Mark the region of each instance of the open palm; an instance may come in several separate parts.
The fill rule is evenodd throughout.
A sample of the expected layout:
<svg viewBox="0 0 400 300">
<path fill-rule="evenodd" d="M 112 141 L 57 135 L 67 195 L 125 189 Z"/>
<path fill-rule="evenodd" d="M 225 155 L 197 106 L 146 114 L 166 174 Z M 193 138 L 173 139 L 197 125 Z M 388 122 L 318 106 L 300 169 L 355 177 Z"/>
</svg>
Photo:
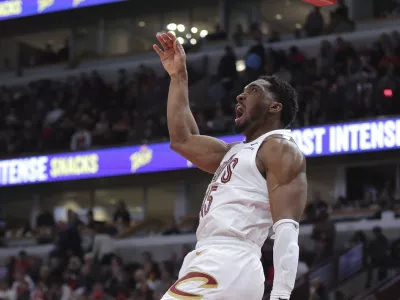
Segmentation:
<svg viewBox="0 0 400 300">
<path fill-rule="evenodd" d="M 162 47 L 162 49 L 156 44 L 153 45 L 153 48 L 159 55 L 164 68 L 170 76 L 186 71 L 186 55 L 184 50 L 182 46 L 178 41 L 173 33 L 169 32 L 167 33 L 158 33 L 156 36 Z"/>
</svg>

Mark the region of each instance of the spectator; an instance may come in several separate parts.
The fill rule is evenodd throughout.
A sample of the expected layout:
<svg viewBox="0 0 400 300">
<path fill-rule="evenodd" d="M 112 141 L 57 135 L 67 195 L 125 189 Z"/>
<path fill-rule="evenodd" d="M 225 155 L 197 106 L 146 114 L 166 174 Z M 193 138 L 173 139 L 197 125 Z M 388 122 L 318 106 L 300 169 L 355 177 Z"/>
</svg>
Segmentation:
<svg viewBox="0 0 400 300">
<path fill-rule="evenodd" d="M 110 128 L 110 124 L 108 120 L 107 114 L 108 113 L 105 112 L 101 113 L 100 118 L 96 124 L 95 125 L 94 131 L 93 134 L 95 137 L 100 138 L 104 135 L 106 135 Z"/>
<path fill-rule="evenodd" d="M 149 262 L 153 263 L 154 262 L 152 254 L 148 251 L 144 251 L 142 254 L 142 263 L 145 264 Z"/>
<path fill-rule="evenodd" d="M 400 237 L 393 241 L 393 242 L 391 246 L 391 256 L 393 260 L 393 267 L 400 267 Z"/>
<path fill-rule="evenodd" d="M 82 259 L 83 255 L 83 252 L 80 231 L 79 233 L 77 222 L 75 219 L 72 219 L 68 225 L 64 224 L 59 224 L 59 235 L 57 245 L 57 249 L 61 257 L 77 256 Z"/>
<path fill-rule="evenodd" d="M 45 125 L 51 125 L 55 123 L 61 119 L 65 112 L 60 106 L 59 102 L 57 101 L 56 100 L 53 104 L 52 109 L 46 114 L 44 122 Z"/>
<path fill-rule="evenodd" d="M 54 300 L 68 300 L 71 298 L 72 292 L 70 288 L 64 283 L 63 282 L 62 278 L 58 277 L 53 280 L 50 288 L 48 293 L 49 297 L 49 299 Z"/>
<path fill-rule="evenodd" d="M 79 281 L 79 277 L 81 270 L 82 265 L 81 262 L 80 258 L 76 256 L 71 256 L 69 259 L 66 270 L 63 277 L 65 281 L 68 285 L 71 290 L 76 290 L 78 286 Z"/>
<path fill-rule="evenodd" d="M 225 49 L 225 53 L 221 59 L 219 64 L 218 71 L 218 76 L 221 81 L 221 83 L 229 93 L 233 87 L 233 85 L 236 80 L 238 76 L 236 68 L 236 56 L 232 48 L 233 47 L 227 46 Z"/>
<path fill-rule="evenodd" d="M 321 75 L 328 75 L 332 67 L 333 61 L 334 63 L 334 58 L 335 54 L 333 49 L 332 46 L 329 41 L 325 40 L 321 42 L 320 49 L 319 53 L 317 57 L 317 66 L 318 74 Z"/>
<path fill-rule="evenodd" d="M 322 199 L 320 192 L 315 192 L 314 195 L 312 202 L 306 206 L 305 212 L 308 220 L 312 221 L 316 221 L 318 218 L 321 212 L 325 212 L 328 210 L 328 206 L 326 202 Z"/>
<path fill-rule="evenodd" d="M 305 275 L 309 272 L 309 268 L 305 260 L 305 257 L 303 251 L 301 250 L 300 252 L 299 259 L 296 276 L 296 279 L 298 279 L 304 275 Z"/>
<path fill-rule="evenodd" d="M 292 80 L 292 73 L 283 65 L 281 65 L 279 69 L 274 73 L 274 75 L 288 82 L 291 82 Z"/>
<path fill-rule="evenodd" d="M 392 207 L 393 203 L 394 203 L 394 191 L 392 187 L 391 188 L 391 183 L 390 181 L 386 181 L 384 187 L 381 192 L 379 196 L 379 202 L 382 207 Z"/>
<path fill-rule="evenodd" d="M 292 46 L 290 49 L 290 51 L 288 57 L 288 61 L 292 69 L 300 68 L 304 63 L 305 61 L 305 57 L 296 46 Z"/>
<path fill-rule="evenodd" d="M 336 15 L 341 17 L 342 19 L 347 20 L 349 19 L 349 11 L 347 5 L 346 5 L 344 0 L 339 0 L 338 2 L 338 6 L 335 11 L 335 13 Z"/>
<path fill-rule="evenodd" d="M 315 6 L 313 10 L 308 14 L 304 27 L 306 33 L 308 37 L 312 37 L 320 35 L 323 33 L 324 25 L 324 19 L 321 13 L 320 8 L 320 7 Z"/>
<path fill-rule="evenodd" d="M 60 48 L 57 55 L 58 55 L 58 59 L 60 62 L 67 61 L 69 60 L 70 56 L 70 50 L 69 43 L 69 39 L 66 39 L 63 46 Z"/>
<path fill-rule="evenodd" d="M 53 48 L 52 44 L 48 43 L 45 47 L 45 51 L 43 57 L 43 62 L 47 64 L 54 64 L 56 61 L 57 63 L 57 56 Z"/>
<path fill-rule="evenodd" d="M 241 47 L 243 46 L 243 42 L 244 32 L 243 28 L 241 24 L 237 24 L 236 27 L 236 29 L 233 35 L 233 40 L 235 44 L 236 47 Z"/>
<path fill-rule="evenodd" d="M 348 32 L 354 30 L 355 26 L 355 23 L 349 19 L 348 12 L 348 7 L 345 5 L 344 0 L 339 0 L 338 6 L 336 10 L 331 12 L 330 17 L 331 15 L 331 18 L 328 30 L 329 33 L 339 33 Z"/>
<path fill-rule="evenodd" d="M 46 265 L 42 265 L 40 268 L 39 272 L 39 276 L 36 282 L 36 285 L 43 285 L 47 287 L 49 287 L 51 282 L 51 271 L 50 267 Z"/>
<path fill-rule="evenodd" d="M 155 290 L 153 297 L 156 299 L 161 299 L 162 297 L 174 283 L 175 279 L 172 275 L 173 271 L 173 266 L 167 261 L 160 263 L 161 277 L 161 281 L 156 285 Z"/>
<path fill-rule="evenodd" d="M 94 219 L 94 215 L 92 210 L 89 210 L 87 214 L 87 222 L 86 227 L 94 232 L 100 232 L 100 231 L 104 224 L 103 222 L 97 221 Z"/>
<path fill-rule="evenodd" d="M 74 211 L 72 209 L 68 209 L 67 214 L 67 218 L 68 226 L 74 228 L 76 228 L 83 224 L 83 223 L 80 219 L 78 214 Z"/>
<path fill-rule="evenodd" d="M 48 211 L 49 210 L 43 209 L 39 214 L 36 219 L 36 226 L 37 228 L 44 227 L 54 227 L 55 225 L 53 214 Z"/>
<path fill-rule="evenodd" d="M 344 40 L 344 39 L 340 37 L 338 38 L 337 39 L 337 47 L 335 56 L 334 60 L 337 72 L 337 73 L 342 74 L 346 74 L 347 72 L 349 59 L 356 59 L 357 55 L 353 47 L 349 42 Z"/>
<path fill-rule="evenodd" d="M 329 296 L 328 291 L 319 278 L 315 278 L 317 279 L 312 280 L 310 288 L 310 296 L 309 300 L 329 300 Z"/>
<path fill-rule="evenodd" d="M 92 137 L 90 132 L 86 129 L 81 126 L 77 129 L 77 131 L 72 135 L 71 139 L 71 143 L 70 147 L 72 151 L 83 150 L 90 148 L 92 144 Z"/>
<path fill-rule="evenodd" d="M 151 281 L 147 280 L 146 281 L 145 273 L 143 269 L 137 269 L 135 273 L 135 278 L 137 294 L 140 297 L 145 300 L 151 300 L 153 292 L 155 286 Z"/>
<path fill-rule="evenodd" d="M 35 286 L 33 281 L 29 275 L 22 269 L 20 269 L 16 271 L 15 276 L 15 281 L 13 284 L 11 289 L 18 295 L 18 299 L 22 298 L 25 299 L 29 299 L 30 292 L 33 291 L 33 290 Z"/>
<path fill-rule="evenodd" d="M 227 35 L 225 31 L 220 24 L 217 24 L 216 23 L 214 32 L 212 33 L 207 36 L 207 40 L 213 41 L 224 40 L 227 38 Z"/>
<path fill-rule="evenodd" d="M 373 277 L 373 273 L 374 269 L 378 268 L 378 280 L 380 281 L 387 277 L 387 270 L 388 258 L 390 254 L 389 244 L 388 240 L 382 231 L 380 227 L 373 228 L 373 233 L 374 237 L 369 244 L 368 248 L 369 252 L 368 258 L 369 262 L 368 267 L 366 287 L 370 287 Z"/>
<path fill-rule="evenodd" d="M 273 30 L 270 35 L 268 39 L 268 43 L 273 43 L 282 41 L 281 40 L 281 36 L 279 32 L 275 30 Z"/>
<path fill-rule="evenodd" d="M 31 268 L 31 264 L 30 259 L 25 251 L 20 251 L 20 252 L 16 259 L 14 267 L 13 272 L 18 272 L 26 274 L 29 270 Z"/>
<path fill-rule="evenodd" d="M 171 235 L 180 234 L 180 231 L 177 224 L 175 220 L 175 218 L 171 218 L 171 222 L 167 228 L 168 229 L 164 230 L 163 235 Z"/>
<path fill-rule="evenodd" d="M 262 35 L 258 33 L 256 29 L 254 29 L 256 33 L 254 37 L 255 44 L 250 48 L 246 55 L 245 61 L 246 69 L 247 81 L 252 81 L 258 78 L 262 74 L 264 73 L 265 59 L 265 49 L 262 43 Z"/>
<path fill-rule="evenodd" d="M 161 275 L 159 266 L 157 263 L 153 262 L 146 262 L 143 267 L 143 269 L 145 273 L 146 279 L 151 282 L 152 289 L 154 290 L 154 287 L 160 284 Z"/>
<path fill-rule="evenodd" d="M 123 200 L 120 200 L 116 211 L 115 210 L 114 216 L 113 218 L 114 222 L 119 222 L 125 227 L 129 227 L 130 225 L 130 215 L 125 203 Z"/>
<path fill-rule="evenodd" d="M 317 242 L 323 243 L 326 248 L 323 251 L 325 257 L 333 256 L 335 244 L 336 232 L 335 226 L 333 222 L 329 220 L 329 214 L 325 211 L 321 211 L 318 215 L 317 222 L 314 226 L 311 238 Z"/>
<path fill-rule="evenodd" d="M 15 291 L 15 290 L 9 288 L 7 281 L 3 280 L 1 280 L 0 283 L 0 299 L 9 300 L 17 300 L 17 295 Z"/>
<path fill-rule="evenodd" d="M 184 245 L 182 248 L 181 258 L 180 259 L 178 263 L 179 268 L 177 269 L 180 269 L 183 264 L 184 260 L 184 259 L 188 253 L 189 254 L 192 250 L 191 247 L 188 245 Z"/>
<path fill-rule="evenodd" d="M 106 282 L 104 287 L 105 287 L 104 291 L 109 295 L 116 297 L 119 293 L 119 289 L 124 277 L 122 266 L 122 260 L 117 257 L 114 257 L 111 261 L 111 276 Z"/>
<path fill-rule="evenodd" d="M 346 209 L 350 206 L 350 202 L 349 201 L 346 197 L 340 196 L 340 198 L 339 196 L 336 204 L 335 204 L 333 208 L 336 209 Z"/>
</svg>

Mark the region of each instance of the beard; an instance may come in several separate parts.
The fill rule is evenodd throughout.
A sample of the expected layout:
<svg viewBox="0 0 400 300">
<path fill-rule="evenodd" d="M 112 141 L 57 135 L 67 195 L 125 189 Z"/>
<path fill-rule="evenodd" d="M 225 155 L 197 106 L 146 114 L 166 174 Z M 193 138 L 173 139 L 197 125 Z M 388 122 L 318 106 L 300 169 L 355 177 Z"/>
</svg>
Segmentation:
<svg viewBox="0 0 400 300">
<path fill-rule="evenodd" d="M 246 120 L 241 124 L 235 124 L 235 132 L 239 134 L 241 134 L 249 127 L 250 123 L 248 120 Z"/>
</svg>

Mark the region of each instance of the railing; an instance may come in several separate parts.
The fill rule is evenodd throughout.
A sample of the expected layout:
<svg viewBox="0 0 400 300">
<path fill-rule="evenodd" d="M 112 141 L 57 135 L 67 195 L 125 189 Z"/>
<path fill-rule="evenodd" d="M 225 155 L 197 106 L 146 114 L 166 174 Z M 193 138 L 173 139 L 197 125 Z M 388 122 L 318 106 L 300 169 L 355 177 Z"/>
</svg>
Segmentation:
<svg viewBox="0 0 400 300">
<path fill-rule="evenodd" d="M 390 279 L 385 279 L 378 284 L 378 285 L 355 298 L 355 300 L 396 300 L 400 299 L 400 274 L 398 273 Z"/>
<path fill-rule="evenodd" d="M 313 281 L 317 281 L 329 290 L 331 290 L 348 280 L 360 272 L 364 268 L 363 259 L 364 254 L 363 249 L 363 245 L 360 244 L 342 254 L 336 256 L 314 268 L 308 273 L 300 278 L 296 283 L 296 285 L 291 297 L 291 300 L 303 300 L 309 298 L 310 285 Z"/>
</svg>

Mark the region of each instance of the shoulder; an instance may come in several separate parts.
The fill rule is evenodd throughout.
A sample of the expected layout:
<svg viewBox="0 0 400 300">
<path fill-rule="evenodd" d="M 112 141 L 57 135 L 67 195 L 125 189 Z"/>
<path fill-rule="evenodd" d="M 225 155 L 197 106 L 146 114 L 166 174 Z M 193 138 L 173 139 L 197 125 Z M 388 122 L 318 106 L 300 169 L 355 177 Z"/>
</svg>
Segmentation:
<svg viewBox="0 0 400 300">
<path fill-rule="evenodd" d="M 232 143 L 229 143 L 228 146 L 229 151 L 230 150 L 236 146 L 241 144 L 241 142 L 236 142 Z"/>
<path fill-rule="evenodd" d="M 267 171 L 271 171 L 283 173 L 290 175 L 287 173 L 298 174 L 305 171 L 306 165 L 306 161 L 304 155 L 294 141 L 294 140 L 278 137 L 272 137 L 265 140 L 259 150 L 260 157 L 266 167 Z"/>
<path fill-rule="evenodd" d="M 227 144 L 227 147 L 225 152 L 224 155 L 228 155 L 229 153 L 233 153 L 237 152 L 240 147 L 241 143 L 242 142 L 233 142 L 235 143 L 231 143 Z"/>
</svg>

